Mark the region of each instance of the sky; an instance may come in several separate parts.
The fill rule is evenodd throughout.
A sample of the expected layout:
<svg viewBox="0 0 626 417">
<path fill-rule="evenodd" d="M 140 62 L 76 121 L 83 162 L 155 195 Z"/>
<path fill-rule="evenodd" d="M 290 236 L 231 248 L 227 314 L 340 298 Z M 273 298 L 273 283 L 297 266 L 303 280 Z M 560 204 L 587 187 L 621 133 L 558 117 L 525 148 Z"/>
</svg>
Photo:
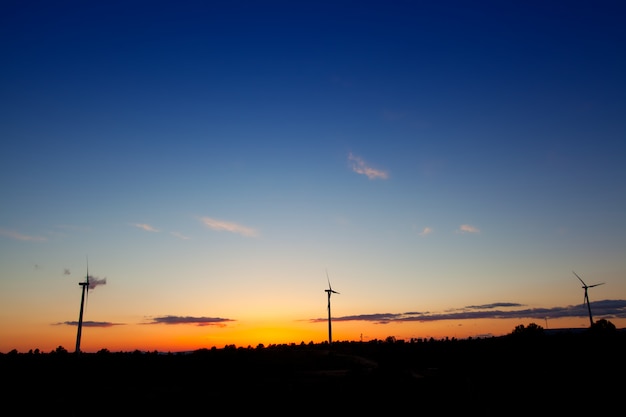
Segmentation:
<svg viewBox="0 0 626 417">
<path fill-rule="evenodd" d="M 594 320 L 607 319 L 618 328 L 626 327 L 626 4 L 621 1 L 209 1 L 4 1 L 0 12 L 0 352 L 76 348 L 82 286 L 88 277 L 80 345 L 81 351 L 181 351 L 217 347 L 400 339 L 491 337 L 511 333 L 517 325 L 537 324 L 545 328 L 586 328 L 591 324 L 582 286 L 587 285 Z M 327 329 L 330 299 L 332 334 Z"/>
</svg>

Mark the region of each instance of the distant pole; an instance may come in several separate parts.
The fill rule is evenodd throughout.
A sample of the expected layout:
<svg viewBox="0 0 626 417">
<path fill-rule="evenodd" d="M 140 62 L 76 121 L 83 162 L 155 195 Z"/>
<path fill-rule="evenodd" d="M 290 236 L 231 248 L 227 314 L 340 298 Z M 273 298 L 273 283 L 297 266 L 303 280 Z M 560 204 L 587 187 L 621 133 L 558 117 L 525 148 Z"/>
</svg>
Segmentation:
<svg viewBox="0 0 626 417">
<path fill-rule="evenodd" d="M 89 284 L 88 282 L 80 282 L 79 284 L 82 288 L 82 292 L 80 310 L 78 326 L 76 342 L 75 353 L 80 353 L 80 347 L 82 328 L 83 318 L 83 314 L 85 295 L 87 288 Z"/>
<path fill-rule="evenodd" d="M 333 290 L 330 284 L 330 280 L 329 279 L 328 274 L 326 271 L 329 288 L 325 290 L 324 291 L 328 293 L 327 294 L 328 298 L 328 331 L 329 335 L 328 337 L 329 345 L 332 344 L 332 337 L 331 318 L 331 304 L 330 300 L 331 298 L 331 294 L 334 293 L 339 294 L 338 292 Z"/>
<path fill-rule="evenodd" d="M 83 316 L 85 297 L 87 290 L 88 292 L 89 282 L 88 266 L 87 269 L 86 281 L 78 283 L 82 288 L 81 302 L 80 307 L 79 320 L 78 325 L 76 342 L 75 351 L 76 354 L 80 353 L 81 334 L 82 332 Z"/>
<path fill-rule="evenodd" d="M 331 292 L 330 290 L 326 290 L 328 294 L 328 335 L 329 345 L 333 344 L 332 343 L 332 334 L 331 315 L 331 307 L 330 302 Z"/>
<path fill-rule="evenodd" d="M 594 321 L 593 323 L 591 308 L 590 309 L 590 304 L 587 292 L 587 288 L 585 288 L 585 296 L 587 304 L 589 317 L 590 325 L 590 327 L 593 327 Z"/>
</svg>

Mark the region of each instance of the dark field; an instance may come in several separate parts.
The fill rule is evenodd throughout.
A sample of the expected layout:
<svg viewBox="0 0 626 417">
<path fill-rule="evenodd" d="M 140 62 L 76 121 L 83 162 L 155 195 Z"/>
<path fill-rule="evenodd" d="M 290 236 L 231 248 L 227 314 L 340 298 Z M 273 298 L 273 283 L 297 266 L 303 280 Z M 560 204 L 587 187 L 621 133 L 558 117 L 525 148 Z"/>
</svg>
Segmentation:
<svg viewBox="0 0 626 417">
<path fill-rule="evenodd" d="M 3 381 L 2 396 L 3 414 L 14 416 L 141 416 L 164 415 L 168 416 L 264 414 L 275 415 L 344 414 L 391 415 L 441 415 L 478 413 L 483 415 L 564 414 L 623 414 L 626 362 L 626 333 L 616 332 L 608 335 L 571 334 L 520 336 L 511 335 L 497 338 L 412 342 L 385 341 L 363 342 L 335 342 L 330 350 L 328 344 L 279 345 L 262 348 L 240 348 L 202 349 L 188 354 L 167 354 L 132 352 L 104 352 L 76 355 L 68 352 L 39 354 L 14 352 L 0 355 L 0 370 Z"/>
</svg>

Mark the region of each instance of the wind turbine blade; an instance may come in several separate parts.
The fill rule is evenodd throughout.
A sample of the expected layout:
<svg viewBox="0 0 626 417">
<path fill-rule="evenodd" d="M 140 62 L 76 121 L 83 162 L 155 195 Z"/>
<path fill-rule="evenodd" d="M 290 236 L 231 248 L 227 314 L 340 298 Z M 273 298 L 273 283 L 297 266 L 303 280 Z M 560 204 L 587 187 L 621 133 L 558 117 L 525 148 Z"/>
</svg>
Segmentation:
<svg viewBox="0 0 626 417">
<path fill-rule="evenodd" d="M 326 271 L 327 279 L 328 283 L 328 287 L 329 286 L 327 291 L 329 291 L 329 297 L 331 292 L 334 293 L 338 294 L 339 293 L 333 290 L 331 285 L 330 282 L 327 270 Z"/>
<path fill-rule="evenodd" d="M 580 280 L 582 284 L 586 287 L 586 285 L 582 279 L 573 271 L 572 271 L 575 276 Z"/>
<path fill-rule="evenodd" d="M 88 258 L 86 258 L 86 285 L 84 288 L 85 293 L 86 291 L 85 304 L 85 308 L 87 307 L 88 301 L 89 289 L 90 285 L 88 269 Z"/>
<path fill-rule="evenodd" d="M 600 283 L 596 284 L 589 286 L 589 288 L 595 287 L 601 285 L 605 284 L 603 283 Z"/>
</svg>

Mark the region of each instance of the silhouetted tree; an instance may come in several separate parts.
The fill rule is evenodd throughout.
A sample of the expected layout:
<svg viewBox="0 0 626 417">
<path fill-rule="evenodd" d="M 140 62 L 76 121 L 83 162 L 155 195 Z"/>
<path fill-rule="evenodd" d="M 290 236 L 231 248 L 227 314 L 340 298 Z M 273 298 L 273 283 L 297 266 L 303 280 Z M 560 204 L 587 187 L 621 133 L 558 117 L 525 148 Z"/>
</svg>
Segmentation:
<svg viewBox="0 0 626 417">
<path fill-rule="evenodd" d="M 590 329 L 591 329 L 592 333 L 599 334 L 616 334 L 616 328 L 614 324 L 609 321 L 605 319 L 600 319 L 593 323 Z"/>
<path fill-rule="evenodd" d="M 535 323 L 531 323 L 526 327 L 522 324 L 515 327 L 515 328 L 511 334 L 515 336 L 532 337 L 543 335 L 543 328 Z"/>
<path fill-rule="evenodd" d="M 67 348 L 66 350 L 63 346 L 59 345 L 52 353 L 62 355 L 64 355 L 68 353 Z"/>
</svg>

